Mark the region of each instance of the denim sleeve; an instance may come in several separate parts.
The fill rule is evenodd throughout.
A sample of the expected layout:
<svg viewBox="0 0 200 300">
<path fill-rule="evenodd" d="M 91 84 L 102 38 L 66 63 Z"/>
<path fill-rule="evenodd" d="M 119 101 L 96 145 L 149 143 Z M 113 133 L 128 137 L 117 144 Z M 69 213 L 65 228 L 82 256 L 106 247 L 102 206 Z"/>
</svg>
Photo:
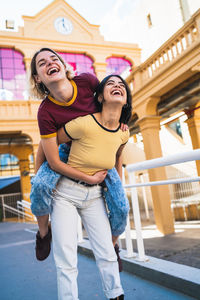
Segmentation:
<svg viewBox="0 0 200 300">
<path fill-rule="evenodd" d="M 112 233 L 115 237 L 123 233 L 125 229 L 127 222 L 127 218 L 129 211 L 129 202 L 124 189 L 120 178 L 115 168 L 114 168 L 110 170 L 109 170 L 107 175 L 105 179 L 105 184 L 106 182 L 107 189 L 104 189 L 103 192 L 106 202 L 108 209 L 109 218 L 111 226 Z"/>
<path fill-rule="evenodd" d="M 32 178 L 31 182 L 32 186 L 30 196 L 32 213 L 37 216 L 40 216 L 50 214 L 52 209 L 53 192 L 55 189 L 59 179 L 60 179 L 61 175 L 62 174 L 57 173 L 51 169 L 47 161 L 45 161 L 41 166 L 38 171 L 36 175 Z M 60 158 L 63 162 L 67 162 L 68 157 L 70 149 L 70 148 L 67 144 L 63 144 L 59 146 L 59 154 Z"/>
</svg>

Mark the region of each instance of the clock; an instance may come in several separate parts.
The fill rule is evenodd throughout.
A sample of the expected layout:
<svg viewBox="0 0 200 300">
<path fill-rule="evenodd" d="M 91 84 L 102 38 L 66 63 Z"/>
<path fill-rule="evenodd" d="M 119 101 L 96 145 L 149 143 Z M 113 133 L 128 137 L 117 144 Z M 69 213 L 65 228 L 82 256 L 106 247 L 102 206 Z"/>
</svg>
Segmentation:
<svg viewBox="0 0 200 300">
<path fill-rule="evenodd" d="M 72 25 L 71 21 L 64 17 L 59 17 L 55 20 L 54 24 L 56 31 L 62 34 L 67 35 L 71 33 L 73 29 L 73 25 Z"/>
</svg>

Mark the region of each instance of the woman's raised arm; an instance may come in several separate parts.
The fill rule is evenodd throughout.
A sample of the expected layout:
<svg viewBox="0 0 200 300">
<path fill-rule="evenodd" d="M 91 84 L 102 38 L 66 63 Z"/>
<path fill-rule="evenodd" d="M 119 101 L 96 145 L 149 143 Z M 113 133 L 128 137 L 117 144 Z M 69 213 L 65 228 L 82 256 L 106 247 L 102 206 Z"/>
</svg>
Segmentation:
<svg viewBox="0 0 200 300">
<path fill-rule="evenodd" d="M 83 181 L 89 184 L 96 184 L 101 183 L 104 179 L 107 173 L 107 171 L 101 171 L 92 176 L 86 174 L 76 169 L 65 163 L 60 160 L 58 147 L 57 142 L 57 138 L 55 137 L 51 137 L 53 138 L 42 139 L 42 148 L 43 146 L 45 156 L 50 166 L 54 171 L 71 178 Z M 67 136 L 66 141 L 70 140 Z M 65 143 L 65 141 L 61 139 L 63 144 L 64 141 Z"/>
</svg>

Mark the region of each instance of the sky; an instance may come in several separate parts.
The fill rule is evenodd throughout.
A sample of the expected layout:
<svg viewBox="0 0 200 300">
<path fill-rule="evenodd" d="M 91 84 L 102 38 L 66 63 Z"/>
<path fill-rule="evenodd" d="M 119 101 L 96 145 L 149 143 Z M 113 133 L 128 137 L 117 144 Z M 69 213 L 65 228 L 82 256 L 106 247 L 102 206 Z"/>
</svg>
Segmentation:
<svg viewBox="0 0 200 300">
<path fill-rule="evenodd" d="M 32 1 L 24 0 L 0 0 L 1 19 L 5 19 L 7 18 L 16 19 L 17 17 L 17 21 L 20 22 L 20 15 L 27 15 L 32 16 L 39 12 L 42 9 L 52 2 L 54 0 L 36 0 Z M 69 4 L 91 23 L 98 24 L 105 14 L 105 12 L 110 10 L 119 0 L 108 0 L 110 1 L 104 0 L 99 1 L 89 0 L 67 0 L 66 2 Z"/>
<path fill-rule="evenodd" d="M 100 32 L 104 37 L 105 40 L 138 44 L 141 49 L 142 47 L 142 61 L 144 60 L 157 49 L 173 34 L 183 25 L 181 22 L 181 17 L 172 19 L 170 8 L 174 12 L 180 11 L 179 0 L 104 0 L 65 0 L 70 5 L 83 17 L 90 23 L 93 24 L 100 25 Z M 0 18 L 0 31 L 5 25 L 5 20 L 15 20 L 15 24 L 18 26 L 23 26 L 22 15 L 33 16 L 44 8 L 54 0 L 0 0 L 0 9 L 1 13 Z M 192 15 L 200 6 L 200 0 L 188 0 Z M 152 13 L 156 26 L 150 30 L 148 29 L 146 18 L 148 13 Z"/>
<path fill-rule="evenodd" d="M 110 36 L 109 32 L 109 28 L 108 24 L 112 25 L 113 17 L 119 21 L 126 17 L 134 7 L 140 0 L 67 0 L 66 2 L 74 8 L 80 15 L 86 19 L 89 23 L 99 25 L 101 26 L 100 30 L 104 36 L 105 40 L 111 40 Z M 23 21 L 21 17 L 23 15 L 33 16 L 53 1 L 54 0 L 35 0 L 31 1 L 25 0 L 0 0 L 0 9 L 1 13 L 0 22 L 0 29 L 2 29 L 5 23 L 5 20 L 8 19 L 15 20 L 16 24 L 23 27 Z M 124 41 L 123 33 L 119 32 L 113 40 Z"/>
</svg>

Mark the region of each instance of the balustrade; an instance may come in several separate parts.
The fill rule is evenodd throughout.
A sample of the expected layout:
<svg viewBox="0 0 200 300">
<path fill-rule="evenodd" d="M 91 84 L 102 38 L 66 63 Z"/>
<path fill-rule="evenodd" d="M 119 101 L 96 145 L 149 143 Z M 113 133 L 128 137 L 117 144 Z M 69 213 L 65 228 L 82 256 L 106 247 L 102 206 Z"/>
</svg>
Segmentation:
<svg viewBox="0 0 200 300">
<path fill-rule="evenodd" d="M 134 70 L 132 72 L 127 79 L 128 84 L 131 85 L 131 81 L 135 81 L 134 85 L 135 91 L 139 89 L 147 82 L 155 76 L 161 70 L 166 67 L 175 62 L 176 59 L 182 55 L 200 39 L 200 11 L 199 9 L 188 22 L 177 32 L 157 50 L 154 54 L 138 67 Z M 138 80 L 138 72 L 140 75 L 140 80 Z M 129 87 L 133 90 L 133 85 Z"/>
<path fill-rule="evenodd" d="M 36 119 L 36 116 L 37 112 L 40 102 L 38 101 L 0 101 L 0 118 L 1 120 L 26 119 Z"/>
</svg>

